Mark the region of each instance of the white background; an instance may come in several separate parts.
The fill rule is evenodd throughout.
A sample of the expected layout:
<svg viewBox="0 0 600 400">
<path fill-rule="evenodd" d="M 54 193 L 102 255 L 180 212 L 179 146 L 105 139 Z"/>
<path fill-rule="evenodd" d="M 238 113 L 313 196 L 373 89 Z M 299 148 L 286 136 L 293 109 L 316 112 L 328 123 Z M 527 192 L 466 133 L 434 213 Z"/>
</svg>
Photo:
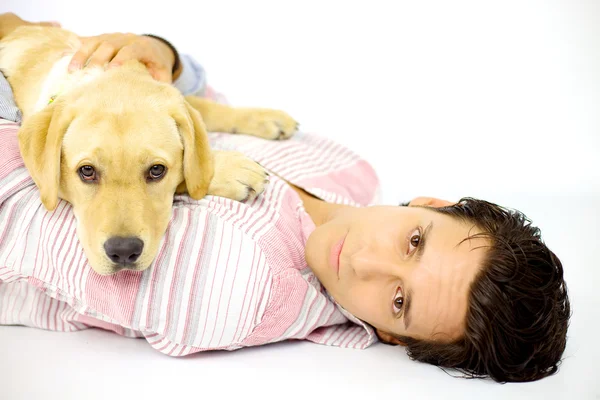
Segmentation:
<svg viewBox="0 0 600 400">
<path fill-rule="evenodd" d="M 600 398 L 597 334 L 600 327 L 599 273 L 596 252 L 600 239 L 600 1 L 257 1 L 163 1 L 1 0 L 0 12 L 12 11 L 29 20 L 56 20 L 82 36 L 117 31 L 158 34 L 172 41 L 180 51 L 194 55 L 207 69 L 210 84 L 226 94 L 234 105 L 274 107 L 286 110 L 302 123 L 302 130 L 327 135 L 352 148 L 373 164 L 381 179 L 385 203 L 394 204 L 423 194 L 455 200 L 463 196 L 479 197 L 522 210 L 541 227 L 547 244 L 562 258 L 574 311 L 566 357 L 561 373 L 540 382 L 523 385 L 505 385 L 452 379 L 434 367 L 410 362 L 400 350 L 379 345 L 363 352 L 328 348 L 306 343 L 287 343 L 230 353 L 212 353 L 183 360 L 166 358 L 141 341 L 129 340 L 99 331 L 70 334 L 59 334 L 20 328 L 0 328 L 0 398 L 146 398 L 227 398 L 226 392 L 247 396 L 277 393 L 279 398 L 372 397 L 508 398 L 512 396 L 554 398 Z M 39 384 L 28 383 L 31 375 L 38 375 Z"/>
</svg>

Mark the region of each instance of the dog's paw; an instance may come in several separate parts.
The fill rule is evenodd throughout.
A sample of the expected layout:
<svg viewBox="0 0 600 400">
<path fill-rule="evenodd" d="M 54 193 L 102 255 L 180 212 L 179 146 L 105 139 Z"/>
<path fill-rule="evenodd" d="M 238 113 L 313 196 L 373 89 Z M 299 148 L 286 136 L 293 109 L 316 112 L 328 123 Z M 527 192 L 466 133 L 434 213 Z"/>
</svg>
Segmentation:
<svg viewBox="0 0 600 400">
<path fill-rule="evenodd" d="M 251 108 L 240 109 L 240 114 L 236 121 L 234 131 L 237 133 L 247 134 L 271 140 L 286 139 L 290 138 L 298 129 L 299 124 L 291 117 L 286 113 L 282 111 L 269 109 Z"/>
<path fill-rule="evenodd" d="M 268 181 L 268 174 L 263 167 L 240 152 L 230 151 L 213 151 L 214 163 L 214 175 L 208 190 L 209 195 L 219 196 L 228 198 L 239 201 L 252 200 L 263 192 Z"/>
</svg>

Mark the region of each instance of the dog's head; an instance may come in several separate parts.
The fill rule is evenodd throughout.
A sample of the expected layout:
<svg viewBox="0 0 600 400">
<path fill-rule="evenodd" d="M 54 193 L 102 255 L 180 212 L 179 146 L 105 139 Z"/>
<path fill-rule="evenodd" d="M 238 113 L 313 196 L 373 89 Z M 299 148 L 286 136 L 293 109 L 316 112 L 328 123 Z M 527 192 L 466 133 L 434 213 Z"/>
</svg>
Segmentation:
<svg viewBox="0 0 600 400">
<path fill-rule="evenodd" d="M 56 208 L 59 197 L 71 202 L 77 221 L 77 233 L 92 268 L 100 274 L 107 275 L 115 273 L 122 269 L 143 270 L 149 267 L 154 258 L 171 216 L 173 196 L 177 188 L 184 185 L 192 198 L 199 199 L 206 195 L 213 172 L 213 162 L 204 125 L 198 112 L 190 106 L 178 92 L 170 86 L 153 81 L 141 68 L 134 65 L 107 72 L 101 77 L 62 96 L 41 111 L 25 119 L 19 133 L 20 148 L 25 164 L 39 189 L 42 203 L 50 212 Z"/>
</svg>

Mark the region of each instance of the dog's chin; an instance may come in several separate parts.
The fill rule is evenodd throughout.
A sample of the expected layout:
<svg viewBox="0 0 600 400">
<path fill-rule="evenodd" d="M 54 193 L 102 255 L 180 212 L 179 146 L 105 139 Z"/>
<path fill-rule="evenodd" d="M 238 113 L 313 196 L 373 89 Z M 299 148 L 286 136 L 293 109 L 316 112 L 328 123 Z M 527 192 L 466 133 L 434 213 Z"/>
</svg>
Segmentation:
<svg viewBox="0 0 600 400">
<path fill-rule="evenodd" d="M 88 261 L 88 264 L 95 273 L 102 276 L 107 276 L 116 275 L 122 272 L 128 271 L 133 272 L 140 272 L 150 268 L 156 255 L 151 249 L 143 252 L 136 262 L 125 265 L 113 262 L 102 252 L 89 251 L 84 244 L 84 253 Z"/>
<path fill-rule="evenodd" d="M 133 272 L 140 272 L 145 270 L 149 268 L 150 264 L 144 264 L 138 263 L 130 264 L 125 266 L 118 264 L 111 263 L 107 263 L 99 267 L 91 267 L 97 274 L 104 276 L 109 276 L 118 274 L 122 272 L 128 271 Z"/>
</svg>

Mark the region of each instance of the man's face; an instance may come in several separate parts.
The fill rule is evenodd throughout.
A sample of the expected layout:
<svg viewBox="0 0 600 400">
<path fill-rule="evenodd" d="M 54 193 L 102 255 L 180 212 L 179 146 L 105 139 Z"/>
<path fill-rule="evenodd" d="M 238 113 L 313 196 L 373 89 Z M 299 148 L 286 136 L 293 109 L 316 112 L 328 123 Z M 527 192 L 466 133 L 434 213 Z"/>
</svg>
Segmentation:
<svg viewBox="0 0 600 400">
<path fill-rule="evenodd" d="M 488 241 L 482 238 L 463 239 L 481 232 L 473 225 L 460 222 L 451 217 L 437 213 L 426 207 L 413 207 L 417 205 L 447 205 L 451 203 L 420 197 L 412 202 L 410 207 L 382 206 L 363 208 L 342 208 L 332 214 L 330 218 L 310 235 L 306 248 L 307 262 L 328 291 L 340 305 L 358 318 L 375 327 L 383 338 L 391 338 L 389 334 L 429 340 L 450 341 L 463 335 L 470 287 L 483 261 Z"/>
</svg>

